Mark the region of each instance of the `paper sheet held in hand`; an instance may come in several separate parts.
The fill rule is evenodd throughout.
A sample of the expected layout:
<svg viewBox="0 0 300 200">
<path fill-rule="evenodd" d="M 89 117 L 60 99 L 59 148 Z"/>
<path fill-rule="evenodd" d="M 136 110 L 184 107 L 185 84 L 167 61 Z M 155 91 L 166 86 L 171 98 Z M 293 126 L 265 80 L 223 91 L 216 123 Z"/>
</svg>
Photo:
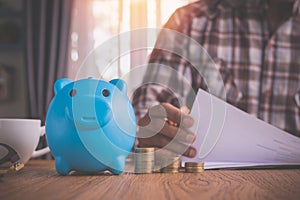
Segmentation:
<svg viewBox="0 0 300 200">
<path fill-rule="evenodd" d="M 196 140 L 193 145 L 197 148 L 198 152 L 197 156 L 192 159 L 184 157 L 181 159 L 184 161 L 190 161 L 205 162 L 205 169 L 239 167 L 265 166 L 300 165 L 300 138 L 283 131 L 245 112 L 240 110 L 233 106 L 200 89 L 197 94 L 193 107 L 191 111 L 191 115 L 195 120 L 195 124 L 191 129 L 197 136 Z"/>
</svg>

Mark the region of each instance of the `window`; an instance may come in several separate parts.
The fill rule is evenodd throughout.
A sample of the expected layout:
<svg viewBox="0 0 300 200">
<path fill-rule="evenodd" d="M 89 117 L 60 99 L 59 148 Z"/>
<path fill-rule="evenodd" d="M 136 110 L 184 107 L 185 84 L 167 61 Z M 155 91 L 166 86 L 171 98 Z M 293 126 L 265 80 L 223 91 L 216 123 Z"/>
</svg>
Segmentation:
<svg viewBox="0 0 300 200">
<path fill-rule="evenodd" d="M 142 35 L 138 38 L 129 37 L 126 39 L 122 38 L 118 40 L 118 34 L 124 34 L 131 30 L 135 30 L 139 28 L 161 28 L 163 24 L 167 21 L 171 14 L 179 7 L 191 2 L 191 0 L 84 0 L 86 1 L 76 0 L 73 15 L 71 29 L 71 37 L 69 63 L 68 73 L 70 78 L 75 79 L 91 76 L 99 76 L 99 71 L 104 70 L 104 72 L 100 74 L 101 78 L 109 80 L 113 78 L 120 77 L 129 72 L 133 67 L 147 62 L 147 57 L 151 51 L 151 49 L 142 50 L 138 52 L 129 52 L 122 55 L 122 49 L 131 49 L 136 43 L 154 41 L 156 36 L 151 35 L 151 41 L 146 35 Z M 97 62 L 97 58 L 105 57 L 103 54 L 113 53 L 118 56 L 114 59 L 107 70 L 102 69 L 108 66 L 101 66 L 101 62 Z M 100 51 L 102 54 L 99 54 L 94 50 L 98 48 L 105 48 L 105 52 Z M 105 46 L 106 41 L 113 39 L 111 45 Z M 118 51 L 117 54 L 111 51 Z"/>
</svg>

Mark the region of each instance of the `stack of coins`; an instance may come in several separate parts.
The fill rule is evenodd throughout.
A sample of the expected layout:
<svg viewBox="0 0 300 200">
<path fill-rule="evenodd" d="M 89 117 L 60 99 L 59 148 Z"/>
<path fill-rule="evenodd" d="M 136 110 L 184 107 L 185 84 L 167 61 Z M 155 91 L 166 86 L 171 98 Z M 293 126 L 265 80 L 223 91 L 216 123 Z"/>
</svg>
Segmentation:
<svg viewBox="0 0 300 200">
<path fill-rule="evenodd" d="M 154 148 L 137 148 L 136 147 L 134 156 L 135 166 L 135 173 L 152 173 L 154 168 Z"/>
<path fill-rule="evenodd" d="M 160 172 L 165 173 L 178 173 L 180 169 L 181 161 L 179 157 L 167 157 L 161 161 L 161 163 L 162 169 L 161 167 Z"/>
<path fill-rule="evenodd" d="M 204 163 L 202 162 L 186 162 L 185 165 L 185 172 L 190 173 L 199 173 L 204 172 Z"/>
</svg>

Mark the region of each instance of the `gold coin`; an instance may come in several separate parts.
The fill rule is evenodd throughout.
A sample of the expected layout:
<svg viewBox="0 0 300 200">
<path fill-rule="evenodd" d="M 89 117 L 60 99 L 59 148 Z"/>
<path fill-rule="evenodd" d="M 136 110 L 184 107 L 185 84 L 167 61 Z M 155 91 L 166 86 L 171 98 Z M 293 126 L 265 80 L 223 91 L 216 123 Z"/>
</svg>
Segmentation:
<svg viewBox="0 0 300 200">
<path fill-rule="evenodd" d="M 134 158 L 135 168 L 134 172 L 139 174 L 142 173 L 152 173 L 154 169 L 154 148 L 136 148 L 135 151 Z"/>
<path fill-rule="evenodd" d="M 140 170 L 135 170 L 134 173 L 139 174 L 149 174 L 154 172 L 152 170 L 148 170 L 142 169 Z"/>
<path fill-rule="evenodd" d="M 135 153 L 147 153 L 154 152 L 155 149 L 151 147 L 152 148 L 137 148 L 135 149 Z"/>
<path fill-rule="evenodd" d="M 202 167 L 185 167 L 185 172 L 190 173 L 199 173 L 204 172 L 204 168 Z"/>
<path fill-rule="evenodd" d="M 204 168 L 204 162 L 185 162 L 185 167 L 199 167 Z"/>
<path fill-rule="evenodd" d="M 160 171 L 163 173 L 179 173 L 179 169 L 161 169 Z"/>
<path fill-rule="evenodd" d="M 181 165 L 181 161 L 179 157 L 168 157 L 161 160 L 161 167 L 162 167 L 160 171 L 163 173 L 178 173 Z"/>
</svg>

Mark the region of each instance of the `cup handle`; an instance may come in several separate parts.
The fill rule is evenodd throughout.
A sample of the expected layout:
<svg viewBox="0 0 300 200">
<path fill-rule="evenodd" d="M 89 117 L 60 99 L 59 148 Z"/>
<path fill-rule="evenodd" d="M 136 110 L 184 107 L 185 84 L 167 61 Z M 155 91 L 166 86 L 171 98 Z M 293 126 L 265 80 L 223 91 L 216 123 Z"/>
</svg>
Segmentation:
<svg viewBox="0 0 300 200">
<path fill-rule="evenodd" d="M 39 157 L 50 152 L 50 150 L 48 146 L 44 148 L 39 150 L 35 150 L 32 155 L 31 158 L 34 158 Z M 41 127 L 40 136 L 46 135 L 45 134 L 45 126 L 43 126 Z"/>
</svg>

